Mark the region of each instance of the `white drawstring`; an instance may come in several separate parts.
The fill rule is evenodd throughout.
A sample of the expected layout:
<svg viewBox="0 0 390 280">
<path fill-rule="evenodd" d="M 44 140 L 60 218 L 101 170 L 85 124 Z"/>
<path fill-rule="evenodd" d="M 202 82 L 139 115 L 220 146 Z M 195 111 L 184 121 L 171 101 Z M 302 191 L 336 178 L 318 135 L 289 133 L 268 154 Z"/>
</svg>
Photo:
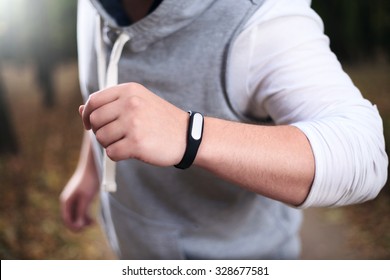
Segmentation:
<svg viewBox="0 0 390 280">
<path fill-rule="evenodd" d="M 124 45 L 130 40 L 130 36 L 122 32 L 118 37 L 114 45 L 112 50 L 107 69 L 106 66 L 106 58 L 104 48 L 104 43 L 102 37 L 101 20 L 99 16 L 97 18 L 96 39 L 95 44 L 97 56 L 97 65 L 99 89 L 101 90 L 118 84 L 118 63 L 121 56 Z M 106 150 L 104 150 L 103 157 L 103 170 L 101 188 L 102 190 L 111 192 L 115 192 L 117 188 L 116 179 L 115 181 L 116 171 L 116 163 L 110 159 L 107 155 Z"/>
</svg>

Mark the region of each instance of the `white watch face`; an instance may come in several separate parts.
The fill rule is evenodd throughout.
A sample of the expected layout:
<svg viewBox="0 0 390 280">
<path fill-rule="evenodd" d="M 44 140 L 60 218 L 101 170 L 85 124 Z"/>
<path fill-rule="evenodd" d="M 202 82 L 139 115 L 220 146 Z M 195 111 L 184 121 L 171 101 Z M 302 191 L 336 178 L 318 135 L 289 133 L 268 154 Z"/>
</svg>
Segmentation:
<svg viewBox="0 0 390 280">
<path fill-rule="evenodd" d="M 192 129 L 191 132 L 191 136 L 194 140 L 198 140 L 201 138 L 202 134 L 203 118 L 201 114 L 197 113 L 195 113 L 193 119 Z"/>
</svg>

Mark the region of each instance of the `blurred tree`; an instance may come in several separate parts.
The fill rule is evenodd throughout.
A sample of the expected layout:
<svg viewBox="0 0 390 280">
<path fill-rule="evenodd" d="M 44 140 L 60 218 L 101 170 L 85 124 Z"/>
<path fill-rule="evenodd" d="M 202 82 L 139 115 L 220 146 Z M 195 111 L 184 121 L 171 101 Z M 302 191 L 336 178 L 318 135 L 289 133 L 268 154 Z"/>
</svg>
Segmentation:
<svg viewBox="0 0 390 280">
<path fill-rule="evenodd" d="M 54 73 L 57 66 L 67 60 L 76 59 L 76 12 L 77 0 L 64 1 L 37 0 L 32 2 L 27 0 L 0 0 L 0 71 L 2 62 L 7 61 L 19 65 L 28 64 L 32 64 L 36 66 L 36 77 L 37 83 L 42 87 L 43 104 L 47 107 L 51 107 L 55 105 Z M 17 152 L 18 147 L 15 135 L 7 108 L 5 90 L 1 78 L 1 71 L 0 74 L 0 153 L 9 152 L 13 153 Z"/>
<path fill-rule="evenodd" d="M 29 21 L 35 24 L 33 33 L 36 35 L 30 40 L 33 47 L 31 55 L 35 59 L 36 67 L 36 73 L 37 81 L 42 88 L 43 100 L 45 107 L 51 107 L 55 105 L 54 74 L 56 67 L 65 61 L 76 57 L 76 5 L 77 1 L 62 1 L 34 0 L 35 9 L 28 15 L 31 17 Z"/>
<path fill-rule="evenodd" d="M 0 155 L 5 154 L 16 154 L 18 151 L 18 145 L 12 124 L 8 110 L 7 101 L 6 103 L 5 86 L 4 88 L 1 72 L 0 73 Z M 4 39 L 4 35 L 7 28 L 6 24 L 2 17 L 0 17 L 0 51 L 2 50 L 1 47 L 6 43 Z M 5 12 L 2 10 L 2 6 L 0 6 L 0 16 Z M 0 71 L 1 69 L 1 63 L 2 62 L 1 55 L 1 51 L 0 54 Z"/>
<path fill-rule="evenodd" d="M 42 90 L 43 103 L 47 108 L 55 106 L 54 75 L 54 70 L 58 61 L 57 57 L 54 56 L 54 48 L 55 50 L 54 42 L 51 42 L 51 38 L 50 34 L 51 28 L 49 24 L 49 13 L 48 8 L 44 2 L 44 0 L 37 0 L 35 3 L 35 8 L 30 15 L 31 17 L 31 21 L 36 24 L 36 29 L 35 31 L 36 37 L 32 39 L 32 43 L 34 46 L 32 49 L 32 57 L 34 58 L 36 65 L 36 79 Z"/>
<path fill-rule="evenodd" d="M 7 108 L 8 108 L 6 103 L 5 96 L 4 88 L 1 75 L 0 76 L 0 134 L 0 154 L 16 154 L 18 151 L 18 146 L 15 134 L 13 129 Z"/>
<path fill-rule="evenodd" d="M 385 53 L 388 57 L 390 53 L 390 1 L 386 0 L 312 0 L 312 6 L 320 15 L 324 19 L 325 30 L 326 34 L 331 38 L 331 46 L 333 50 L 339 58 L 345 61 L 352 62 L 367 58 L 372 58 L 381 53 Z"/>
<path fill-rule="evenodd" d="M 76 14 L 77 0 L 64 1 L 36 0 L 32 2 L 27 0 L 0 0 L 0 27 L 3 31 L 3 35 L 0 38 L 0 59 L 10 61 L 13 63 L 21 64 L 32 63 L 36 68 L 36 80 L 42 89 L 43 99 L 43 104 L 51 108 L 55 103 L 55 94 L 53 78 L 53 74 L 57 66 L 67 60 L 75 59 L 77 55 L 76 42 Z"/>
</svg>

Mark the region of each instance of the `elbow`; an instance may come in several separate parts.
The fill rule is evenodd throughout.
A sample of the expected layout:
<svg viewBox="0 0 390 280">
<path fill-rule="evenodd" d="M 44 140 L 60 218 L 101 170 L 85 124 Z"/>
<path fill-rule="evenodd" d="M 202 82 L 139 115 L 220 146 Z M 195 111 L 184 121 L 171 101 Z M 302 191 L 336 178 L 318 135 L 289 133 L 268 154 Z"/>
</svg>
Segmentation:
<svg viewBox="0 0 390 280">
<path fill-rule="evenodd" d="M 348 129 L 339 125 L 330 126 L 326 125 L 321 125 L 310 131 L 316 131 L 308 136 L 311 140 L 315 157 L 316 167 L 314 180 L 307 198 L 300 208 L 317 207 L 336 207 L 361 203 L 375 199 L 386 184 L 388 176 L 388 157 L 385 150 L 383 131 L 379 129 L 363 132 L 357 129 Z M 324 134 L 328 136 L 333 134 L 333 137 L 324 137 Z"/>
<path fill-rule="evenodd" d="M 366 195 L 362 198 L 361 202 L 363 202 L 375 199 L 386 184 L 388 176 L 388 157 L 386 153 L 383 148 L 380 156 L 376 160 L 372 160 L 371 168 L 365 172 L 372 175 L 367 177 L 372 178 L 366 181 L 367 186 L 366 188 L 367 190 Z"/>
<path fill-rule="evenodd" d="M 358 161 L 348 163 L 349 166 L 341 164 L 334 164 L 335 167 L 327 170 L 316 170 L 316 176 L 308 196 L 300 208 L 317 207 L 338 207 L 362 203 L 375 199 L 386 184 L 388 175 L 388 158 L 386 153 L 381 153 L 381 157 L 374 156 L 370 159 L 365 159 L 364 163 L 362 158 Z"/>
<path fill-rule="evenodd" d="M 360 184 L 352 184 L 351 188 L 350 186 L 345 187 L 345 192 L 335 204 L 335 206 L 338 206 L 361 203 L 375 199 L 386 184 L 388 175 L 388 160 L 386 155 L 384 153 L 383 157 L 372 162 L 371 166 L 368 168 L 356 171 L 355 176 Z M 359 174 L 366 174 L 363 176 L 357 174 Z M 359 177 L 364 177 L 360 179 Z"/>
<path fill-rule="evenodd" d="M 372 133 L 370 137 L 365 137 L 365 143 L 362 139 L 359 146 L 361 151 L 360 154 L 362 158 L 358 158 L 363 164 L 358 165 L 354 173 L 354 178 L 358 178 L 357 182 L 361 182 L 362 186 L 356 186 L 356 192 L 361 195 L 361 199 L 357 199 L 357 202 L 363 202 L 375 199 L 386 184 L 388 177 L 388 156 L 386 152 L 382 121 L 380 123 L 378 119 L 376 133 Z"/>
</svg>

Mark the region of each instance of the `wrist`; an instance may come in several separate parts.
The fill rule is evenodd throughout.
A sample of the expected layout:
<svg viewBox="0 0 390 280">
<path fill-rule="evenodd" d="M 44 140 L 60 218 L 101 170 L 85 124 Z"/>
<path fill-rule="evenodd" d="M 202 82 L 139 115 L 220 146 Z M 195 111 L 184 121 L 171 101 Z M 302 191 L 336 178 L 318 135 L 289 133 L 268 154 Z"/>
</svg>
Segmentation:
<svg viewBox="0 0 390 280">
<path fill-rule="evenodd" d="M 189 118 L 187 132 L 186 142 L 186 146 L 184 154 L 181 160 L 175 167 L 181 169 L 186 169 L 190 167 L 194 161 L 197 155 L 198 150 L 202 141 L 204 122 L 204 118 L 202 114 L 198 112 L 189 111 Z"/>
<path fill-rule="evenodd" d="M 200 146 L 198 150 L 197 155 L 193 163 L 194 165 L 205 168 L 213 155 L 216 155 L 213 151 L 212 145 L 213 141 L 213 135 L 212 130 L 214 125 L 214 121 L 215 119 L 208 117 L 204 117 L 203 124 L 203 132 L 202 143 Z"/>
</svg>

